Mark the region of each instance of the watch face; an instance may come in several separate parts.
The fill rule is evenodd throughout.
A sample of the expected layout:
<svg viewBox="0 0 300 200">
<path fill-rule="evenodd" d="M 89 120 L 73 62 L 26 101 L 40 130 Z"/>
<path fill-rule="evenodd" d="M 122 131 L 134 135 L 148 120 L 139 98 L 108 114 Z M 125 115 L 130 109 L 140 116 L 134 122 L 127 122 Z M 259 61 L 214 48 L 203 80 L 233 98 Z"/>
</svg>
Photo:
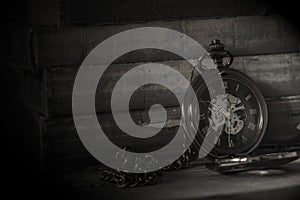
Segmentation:
<svg viewBox="0 0 300 200">
<path fill-rule="evenodd" d="M 211 156 L 215 157 L 227 155 L 233 155 L 245 153 L 250 151 L 257 146 L 262 138 L 266 124 L 267 118 L 266 104 L 264 99 L 260 92 L 251 80 L 241 73 L 233 70 L 230 70 L 222 75 L 224 85 L 217 85 L 222 83 L 218 81 L 207 86 L 201 81 L 194 85 L 192 84 L 199 102 L 200 116 L 199 127 L 196 140 L 200 140 L 199 145 L 208 133 L 209 135 L 208 126 L 212 124 L 216 124 L 216 121 L 222 121 L 224 124 L 222 128 L 221 133 L 213 149 L 210 153 Z M 216 91 L 216 87 L 224 87 L 226 93 L 223 95 L 216 96 L 215 99 L 210 99 L 209 90 L 211 94 Z M 216 109 L 220 105 L 227 100 L 227 104 L 226 108 Z"/>
</svg>

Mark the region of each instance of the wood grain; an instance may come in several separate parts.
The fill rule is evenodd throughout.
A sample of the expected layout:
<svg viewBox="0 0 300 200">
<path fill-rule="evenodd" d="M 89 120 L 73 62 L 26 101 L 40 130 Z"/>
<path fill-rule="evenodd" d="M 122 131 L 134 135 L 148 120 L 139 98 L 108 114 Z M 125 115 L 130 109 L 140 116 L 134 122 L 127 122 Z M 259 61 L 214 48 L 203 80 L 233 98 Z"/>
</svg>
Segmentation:
<svg viewBox="0 0 300 200">
<path fill-rule="evenodd" d="M 254 80 L 261 90 L 265 97 L 272 97 L 299 94 L 300 76 L 297 75 L 300 73 L 300 53 L 291 53 L 289 54 L 263 55 L 257 56 L 248 56 L 236 57 L 232 67 L 245 73 Z M 48 109 L 50 114 L 54 116 L 68 116 L 72 114 L 71 105 L 71 98 L 73 85 L 78 67 L 65 67 L 63 68 L 55 68 L 47 71 L 48 89 Z M 174 95 L 167 88 L 156 85 L 148 85 L 137 90 L 132 97 L 130 109 L 135 110 L 142 110 L 148 108 L 155 103 L 160 103 L 167 107 L 172 107 L 180 105 Z M 121 76 L 129 70 L 141 63 L 136 63 L 132 64 L 118 64 L 112 65 L 104 75 L 99 85 L 96 95 L 96 108 L 97 112 L 110 112 L 110 95 L 115 84 Z M 174 61 L 166 61 L 161 63 L 169 66 L 178 71 L 189 80 L 191 75 L 192 67 L 187 61 L 180 60 Z M 175 92 L 184 93 L 185 89 L 177 79 L 166 72 L 161 70 L 160 74 L 164 74 L 166 79 L 178 86 Z M 132 84 L 129 79 L 127 85 L 128 89 Z M 124 90 L 122 96 L 129 91 Z M 90 114 L 82 110 L 82 114 Z M 86 91 L 85 95 L 91 91 Z M 152 76 L 156 76 L 153 72 Z"/>
<path fill-rule="evenodd" d="M 270 54 L 279 53 L 294 52 L 299 50 L 299 40 L 300 42 L 299 32 L 287 21 L 280 16 L 273 15 L 269 16 L 252 16 L 225 18 L 218 19 L 196 20 L 166 21 L 160 21 L 137 24 L 121 25 L 99 26 L 79 26 L 65 27 L 57 29 L 41 29 L 38 33 L 40 53 L 39 65 L 45 68 L 51 68 L 59 66 L 79 66 L 87 55 L 93 48 L 106 39 L 118 33 L 129 29 L 143 27 L 159 27 L 172 29 L 183 33 L 191 37 L 206 48 L 209 43 L 212 39 L 219 39 L 225 43 L 228 50 L 236 56 L 247 55 Z M 150 49 L 140 50 L 134 54 L 127 54 L 116 62 L 122 63 L 150 61 L 161 61 L 177 59 L 179 57 L 166 53 L 156 52 Z M 129 44 L 133 45 L 138 42 L 133 37 L 126 40 L 130 40 Z M 112 52 L 120 47 L 114 45 Z M 170 42 L 166 34 L 166 45 Z M 99 64 L 103 64 L 103 61 L 99 60 Z"/>
<path fill-rule="evenodd" d="M 296 128 L 300 121 L 300 96 L 277 98 L 273 98 L 267 99 L 267 103 L 269 112 L 269 120 L 266 134 L 260 146 L 261 147 L 260 152 L 273 151 L 280 148 L 299 149 L 300 145 L 300 130 L 296 129 Z M 58 118 L 48 125 L 44 138 L 47 143 L 46 162 L 49 166 L 55 167 L 78 166 L 90 163 L 98 163 L 87 151 L 81 142 L 77 134 L 72 117 L 66 118 Z M 166 126 L 160 134 L 160 137 L 144 142 L 137 141 L 128 135 L 119 135 L 119 130 L 113 122 L 112 117 L 108 114 L 103 114 L 100 116 L 104 119 L 102 125 L 110 140 L 120 144 L 124 144 L 133 149 L 138 149 L 142 148 L 146 150 L 154 149 L 158 147 L 162 146 L 168 142 L 176 132 L 177 128 L 180 124 L 180 108 L 177 107 L 167 109 L 168 119 Z M 136 123 L 141 125 L 147 123 L 149 119 L 146 110 L 144 111 L 132 112 L 131 116 Z M 84 127 L 91 130 L 95 127 Z M 87 116 L 82 116 L 87 120 L 90 118 Z M 279 148 L 274 148 L 275 145 Z"/>
</svg>

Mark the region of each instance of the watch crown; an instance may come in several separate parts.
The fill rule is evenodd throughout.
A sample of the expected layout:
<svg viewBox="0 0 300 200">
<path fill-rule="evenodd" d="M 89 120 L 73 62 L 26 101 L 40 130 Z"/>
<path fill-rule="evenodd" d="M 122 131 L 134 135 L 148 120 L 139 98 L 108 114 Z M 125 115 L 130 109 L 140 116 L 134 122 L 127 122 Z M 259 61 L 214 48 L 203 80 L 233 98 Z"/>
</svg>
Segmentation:
<svg viewBox="0 0 300 200">
<path fill-rule="evenodd" d="M 213 39 L 209 45 L 209 54 L 210 56 L 213 60 L 217 68 L 222 67 L 228 67 L 232 64 L 233 58 L 233 57 L 229 52 L 225 50 L 225 46 L 220 40 L 216 39 Z M 225 58 L 229 58 L 229 61 L 228 61 L 224 63 L 223 59 Z"/>
<path fill-rule="evenodd" d="M 210 51 L 224 51 L 225 47 L 226 46 L 222 43 L 221 42 L 221 41 L 217 39 L 213 39 L 215 40 L 212 40 L 210 44 L 209 43 Z"/>
</svg>

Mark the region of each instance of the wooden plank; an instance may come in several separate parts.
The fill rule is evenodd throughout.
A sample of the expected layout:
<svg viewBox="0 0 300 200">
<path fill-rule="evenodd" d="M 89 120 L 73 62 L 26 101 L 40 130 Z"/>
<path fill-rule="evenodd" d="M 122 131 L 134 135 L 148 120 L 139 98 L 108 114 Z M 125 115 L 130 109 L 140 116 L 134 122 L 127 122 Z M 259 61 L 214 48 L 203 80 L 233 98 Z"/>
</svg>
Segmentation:
<svg viewBox="0 0 300 200">
<path fill-rule="evenodd" d="M 107 24 L 140 22 L 158 20 L 169 20 L 191 18 L 212 18 L 227 16 L 234 16 L 257 15 L 264 14 L 270 7 L 261 2 L 257 2 L 236 0 L 230 0 L 225 2 L 220 0 L 212 0 L 208 1 L 204 0 L 188 0 L 182 1 L 164 0 L 163 2 L 154 0 L 150 0 L 143 2 L 136 0 L 128 0 L 120 2 L 112 1 L 102 1 L 88 0 L 83 4 L 79 0 L 69 2 L 69 16 L 71 24 Z M 123 6 L 125 5 L 131 5 L 129 6 Z"/>
<path fill-rule="evenodd" d="M 280 150 L 278 148 L 274 148 L 275 145 L 281 148 L 286 147 L 289 149 L 294 149 L 293 145 L 299 144 L 294 147 L 299 149 L 300 141 L 300 130 L 296 128 L 300 121 L 300 95 L 292 97 L 272 98 L 267 100 L 267 102 L 269 113 L 269 121 L 266 134 L 261 144 L 261 151 L 274 151 L 274 149 Z M 53 123 L 48 125 L 44 138 L 47 143 L 46 161 L 49 165 L 54 167 L 70 165 L 76 166 L 89 163 L 96 160 L 88 153 L 80 141 L 75 128 L 72 117 L 66 118 L 56 119 Z M 149 141 L 139 141 L 135 140 L 128 135 L 120 135 L 118 130 L 115 124 L 113 124 L 112 117 L 108 114 L 103 114 L 101 118 L 105 119 L 102 124 L 107 134 L 111 140 L 119 144 L 125 144 L 133 149 L 155 149 L 167 143 L 177 131 L 176 126 L 179 126 L 180 111 L 180 107 L 167 109 L 168 119 L 167 126 L 159 136 Z M 147 111 L 136 111 L 131 114 L 134 121 L 141 125 L 148 122 Z M 91 130 L 95 127 L 84 127 Z M 82 116 L 88 121 L 88 116 Z"/>
<path fill-rule="evenodd" d="M 244 57 L 240 57 L 236 58 L 232 66 L 235 69 L 239 70 L 243 72 L 247 75 L 256 83 L 263 94 L 265 98 L 284 96 L 295 95 L 300 93 L 299 84 L 300 86 L 300 77 L 296 75 L 300 73 L 300 67 L 299 69 L 300 61 L 300 53 L 291 53 L 293 54 L 270 55 L 254 56 Z"/>
<path fill-rule="evenodd" d="M 48 144 L 47 149 L 45 153 L 46 154 L 44 162 L 49 167 L 63 167 L 70 166 L 77 167 L 81 165 L 85 165 L 94 162 L 95 164 L 95 160 L 91 154 L 87 150 L 79 139 L 77 140 L 52 144 Z M 125 147 L 134 151 L 150 152 L 163 147 L 172 139 L 176 132 L 177 127 L 163 129 L 159 136 L 152 140 L 147 142 L 142 142 L 141 140 L 137 140 L 132 137 L 120 137 L 110 138 L 112 142 L 120 147 L 120 148 Z M 109 131 L 116 131 L 116 128 L 110 128 Z"/>
<path fill-rule="evenodd" d="M 48 89 L 49 93 L 48 98 L 49 102 L 48 104 L 50 113 L 55 116 L 67 116 L 71 114 L 71 98 L 73 87 L 73 85 L 78 68 L 58 68 L 60 69 L 50 70 L 47 72 L 48 76 Z M 110 104 L 112 89 L 124 73 L 141 63 L 136 63 L 134 64 L 117 64 L 112 66 L 104 73 L 103 78 L 99 84 L 96 95 L 96 108 L 97 112 L 111 112 Z M 157 102 L 161 97 L 157 96 L 149 100 L 149 95 L 153 94 L 152 90 L 157 91 L 157 86 L 151 85 L 141 87 L 135 92 L 131 99 L 131 104 L 130 109 L 135 110 L 149 108 L 155 101 Z M 178 71 L 189 80 L 192 68 L 187 61 L 169 61 L 167 62 L 162 62 Z M 178 84 L 175 92 L 180 93 L 184 91 L 183 87 L 176 77 L 174 77 L 166 71 L 160 71 L 170 83 Z M 163 89 L 165 98 L 163 103 L 166 107 L 170 107 L 174 105 L 178 106 L 178 102 L 177 99 L 169 98 L 172 94 Z M 126 95 L 133 84 L 130 78 L 126 84 L 128 89 L 125 88 L 120 95 L 122 96 Z M 85 91 L 84 95 L 89 93 L 91 91 Z M 83 111 L 82 109 L 82 114 L 90 114 Z M 151 76 L 155 76 L 154 72 Z"/>
<path fill-rule="evenodd" d="M 138 24 L 122 25 L 100 26 L 84 26 L 68 27 L 57 29 L 50 29 L 40 30 L 39 34 L 40 52 L 40 60 L 39 64 L 44 67 L 50 68 L 58 66 L 76 66 L 80 65 L 87 54 L 96 46 L 107 38 L 125 30 L 142 27 L 161 27 L 173 29 L 186 34 L 197 41 L 206 48 L 210 41 L 217 38 L 222 40 L 226 45 L 227 49 L 237 56 L 246 55 L 270 54 L 292 52 L 298 51 L 300 38 L 299 33 L 289 22 L 278 16 L 248 16 L 244 17 L 240 17 L 216 19 L 176 21 L 170 21 L 166 22 L 162 21 Z M 120 63 L 151 61 L 161 61 L 179 59 L 176 55 L 148 49 L 126 54 L 116 61 Z M 133 45 L 138 42 L 133 37 L 129 43 Z M 169 43 L 167 35 L 165 44 Z M 119 48 L 115 46 L 112 51 Z M 103 60 L 98 63 L 102 64 Z"/>
<path fill-rule="evenodd" d="M 300 131 L 297 127 L 297 125 L 300 121 L 297 121 L 299 117 L 300 109 L 300 96 L 298 95 L 296 96 L 291 96 L 275 98 L 271 98 L 267 99 L 268 111 L 270 120 L 268 128 L 270 130 L 270 138 L 273 140 L 267 140 L 267 142 L 274 142 L 273 139 L 277 140 L 277 137 L 275 136 L 276 130 L 285 130 L 283 136 L 292 134 L 293 135 L 298 135 L 294 132 Z M 50 144 L 60 142 L 58 143 L 72 141 L 79 139 L 76 133 L 76 129 L 72 117 L 66 117 L 64 118 L 58 118 L 53 120 L 52 122 L 48 123 L 47 130 L 45 136 L 46 141 Z M 179 121 L 181 114 L 180 107 L 171 107 L 166 109 L 167 111 L 168 119 L 165 127 L 170 128 L 175 126 L 179 126 Z M 140 125 L 144 125 L 149 123 L 149 118 L 147 110 L 142 110 L 140 111 L 132 111 L 131 114 L 133 121 Z M 106 119 L 101 121 L 101 126 L 108 129 L 116 125 L 113 123 L 113 119 L 110 113 L 105 113 L 101 114 L 97 114 L 99 118 Z M 282 123 L 278 123 L 282 118 L 286 118 L 286 120 L 289 120 L 288 125 Z M 289 126 L 290 124 L 290 129 L 284 128 L 273 128 L 279 126 Z M 82 116 L 82 118 L 89 119 L 89 116 Z M 95 128 L 93 127 L 86 127 L 92 130 Z M 117 113 L 121 115 L 124 113 Z"/>
<path fill-rule="evenodd" d="M 300 73 L 300 53 L 291 53 L 289 54 L 263 55 L 257 56 L 250 56 L 236 57 L 232 66 L 234 68 L 242 71 L 252 78 L 257 84 L 263 93 L 265 97 L 272 97 L 299 94 L 300 77 L 296 75 Z M 49 113 L 55 116 L 68 116 L 72 114 L 71 105 L 71 98 L 74 81 L 78 67 L 65 67 L 52 69 L 47 71 L 48 87 L 48 105 Z M 130 108 L 133 110 L 143 110 L 156 103 L 161 103 L 167 107 L 173 107 L 179 105 L 177 100 L 171 92 L 167 88 L 156 85 L 148 85 L 137 90 L 132 97 Z M 115 84 L 124 73 L 141 63 L 136 63 L 132 64 L 118 64 L 112 65 L 104 75 L 96 94 L 96 108 L 97 112 L 110 112 L 110 95 Z M 175 61 L 160 62 L 171 67 L 178 71 L 189 80 L 191 75 L 192 67 L 188 62 L 181 60 Z M 160 74 L 164 74 L 167 80 L 177 85 L 176 92 L 180 92 L 184 93 L 185 89 L 181 83 L 174 77 L 166 72 L 161 71 Z M 83 110 L 81 114 L 90 114 Z M 128 81 L 128 89 L 132 83 Z M 123 90 L 125 95 L 128 91 Z M 156 76 L 155 73 L 151 75 Z"/>
<path fill-rule="evenodd" d="M 45 162 L 48 167 L 54 167 L 79 166 L 98 162 L 89 154 L 81 142 L 77 134 L 73 119 L 68 117 L 69 118 L 64 118 L 56 119 L 47 125 L 46 131 L 43 138 L 46 145 L 45 158 Z M 166 142 L 171 140 L 175 133 L 179 125 L 180 113 L 180 108 L 167 108 L 167 121 L 163 130 L 154 137 L 149 140 L 142 140 L 131 137 L 127 134 L 123 134 L 114 122 L 111 114 L 99 114 L 98 117 L 103 130 L 110 140 L 121 147 L 126 147 L 135 150 L 147 150 L 151 151 L 160 146 L 164 146 Z M 144 126 L 149 123 L 148 111 L 135 111 L 130 113 L 132 118 L 138 125 Z M 92 132 L 96 127 L 84 127 Z M 89 120 L 89 116 L 82 116 L 82 119 Z M 154 123 L 153 129 L 156 129 Z M 118 113 L 122 115 L 124 113 Z"/>
<path fill-rule="evenodd" d="M 280 141 L 289 141 L 292 143 L 300 145 L 300 126 L 299 128 L 300 120 L 300 95 L 295 96 L 290 96 L 278 98 L 270 99 L 268 100 L 269 116 L 269 121 L 266 134 L 262 142 L 263 145 L 268 144 L 277 143 L 277 145 L 283 145 L 285 148 L 285 143 L 282 144 Z M 286 146 L 289 147 L 289 145 Z"/>
<path fill-rule="evenodd" d="M 73 119 L 72 117 L 67 117 L 63 118 L 59 118 L 55 119 L 51 122 L 49 122 L 47 126 L 47 130 L 45 134 L 45 140 L 48 144 L 66 142 L 76 140 L 80 139 L 79 138 L 76 133 L 76 130 Z M 171 107 L 166 109 L 167 113 L 167 121 L 165 125 L 166 128 L 171 128 L 179 125 L 180 113 L 180 107 Z M 132 118 L 135 123 L 141 126 L 147 125 L 150 121 L 147 110 L 142 110 L 140 111 L 131 111 L 130 113 Z M 101 127 L 105 129 L 109 129 L 114 126 L 116 126 L 112 117 L 112 113 L 103 113 L 97 115 L 101 123 Z M 82 119 L 89 120 L 91 116 L 82 116 Z M 112 134 L 111 137 L 119 138 L 119 136 L 115 134 Z M 86 127 L 92 131 L 96 127 Z M 125 113 L 117 113 L 119 116 Z M 156 123 L 161 123 L 160 121 Z"/>
<path fill-rule="evenodd" d="M 99 171 L 92 168 L 86 168 L 82 170 L 69 173 L 57 173 L 53 175 L 58 180 L 73 189 L 74 193 L 80 195 L 89 197 L 89 199 L 126 199 L 137 200 L 141 199 L 146 200 L 164 200 L 168 199 L 177 200 L 209 200 L 248 199 L 264 200 L 272 197 L 273 200 L 280 200 L 284 199 L 291 200 L 296 200 L 299 196 L 300 183 L 299 160 L 277 169 L 255 170 L 232 174 L 221 174 L 215 171 L 210 170 L 200 164 L 196 166 L 181 170 L 176 170 L 169 172 L 164 172 L 157 184 L 145 187 L 141 187 L 121 189 L 112 184 L 104 184 L 97 179 L 99 175 Z"/>
</svg>

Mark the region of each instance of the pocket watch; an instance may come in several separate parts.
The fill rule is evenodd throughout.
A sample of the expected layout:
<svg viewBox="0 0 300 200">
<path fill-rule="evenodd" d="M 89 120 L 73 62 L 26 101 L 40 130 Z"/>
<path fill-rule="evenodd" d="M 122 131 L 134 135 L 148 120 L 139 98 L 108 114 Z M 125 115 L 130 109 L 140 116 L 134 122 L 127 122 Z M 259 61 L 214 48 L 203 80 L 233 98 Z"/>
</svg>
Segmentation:
<svg viewBox="0 0 300 200">
<path fill-rule="evenodd" d="M 212 82 L 207 86 L 202 77 L 203 76 L 193 74 L 191 85 L 197 97 L 200 113 L 197 133 L 192 145 L 199 150 L 204 139 L 209 132 L 207 131 L 210 123 L 219 120 L 224 122 L 221 132 L 212 150 L 208 150 L 208 158 L 214 159 L 234 157 L 236 156 L 247 155 L 252 152 L 259 144 L 263 137 L 266 130 L 268 119 L 268 115 L 266 102 L 261 92 L 254 82 L 245 74 L 237 70 L 229 68 L 233 61 L 233 57 L 228 51 L 224 50 L 225 46 L 218 40 L 213 40 L 209 46 L 210 47 L 209 54 L 200 58 L 200 67 L 205 57 L 211 58 L 218 69 L 224 85 L 225 94 L 217 96 L 213 99 L 210 99 L 210 94 L 214 92 L 216 87 L 219 87 L 220 81 Z M 193 104 L 190 99 L 186 98 L 183 103 L 184 107 L 189 109 L 182 109 L 182 112 L 191 112 L 193 109 Z M 215 110 L 225 100 L 227 106 L 220 111 Z M 193 119 L 187 123 L 193 126 Z M 210 72 L 205 72 L 207 76 Z"/>
</svg>

